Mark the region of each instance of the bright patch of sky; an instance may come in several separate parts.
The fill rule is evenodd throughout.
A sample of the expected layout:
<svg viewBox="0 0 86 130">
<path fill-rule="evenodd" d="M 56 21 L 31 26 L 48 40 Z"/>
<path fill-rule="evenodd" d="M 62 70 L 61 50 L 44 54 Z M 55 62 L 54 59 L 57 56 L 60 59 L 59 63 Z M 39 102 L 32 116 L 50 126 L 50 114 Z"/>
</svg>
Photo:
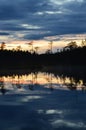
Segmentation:
<svg viewBox="0 0 86 130">
<path fill-rule="evenodd" d="M 27 29 L 40 29 L 41 27 L 33 25 L 25 24 L 21 24 L 21 26 L 26 28 Z"/>
<path fill-rule="evenodd" d="M 85 0 L 50 0 L 53 4 L 58 5 L 62 5 L 66 4 L 70 2 L 83 2 Z"/>
<path fill-rule="evenodd" d="M 72 40 L 76 40 L 81 42 L 81 40 L 85 39 L 86 35 L 86 10 L 86 0 L 14 0 L 16 1 L 8 0 L 0 0 L 0 43 L 4 41 L 5 42 L 10 44 L 14 42 L 21 44 L 25 42 L 34 41 L 38 43 L 38 46 L 45 44 L 47 45 L 49 41 L 53 40 L 56 44 L 57 41 L 57 46 L 61 47 L 67 43 L 64 42 L 69 42 Z M 44 41 L 42 42 L 39 41 Z"/>
</svg>

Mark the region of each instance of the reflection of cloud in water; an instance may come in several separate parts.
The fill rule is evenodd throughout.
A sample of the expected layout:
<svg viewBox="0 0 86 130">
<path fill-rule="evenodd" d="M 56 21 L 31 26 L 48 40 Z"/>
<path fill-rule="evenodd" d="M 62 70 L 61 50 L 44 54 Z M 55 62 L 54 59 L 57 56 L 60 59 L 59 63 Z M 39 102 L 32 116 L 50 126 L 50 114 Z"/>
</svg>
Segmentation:
<svg viewBox="0 0 86 130">
<path fill-rule="evenodd" d="M 53 127 L 57 128 L 64 127 L 77 128 L 86 128 L 86 125 L 82 122 L 74 122 L 63 120 L 58 120 L 60 119 L 53 121 L 52 122 Z"/>
<path fill-rule="evenodd" d="M 48 110 L 47 109 L 46 114 L 61 114 L 64 113 L 60 110 Z"/>
<path fill-rule="evenodd" d="M 61 76 L 62 77 L 56 76 L 58 75 L 54 76 L 53 74 L 45 73 L 40 73 L 35 76 L 34 72 L 33 74 L 18 76 L 10 77 L 12 76 L 6 77 L 5 76 L 3 82 L 1 82 L 4 86 L 4 89 L 8 90 L 4 96 L 0 96 L 0 130 L 37 130 L 64 130 L 71 130 L 75 129 L 79 130 L 82 129 L 86 129 L 86 102 L 86 94 L 81 91 L 65 91 L 68 90 L 73 85 L 71 84 L 75 85 L 75 80 L 71 79 L 70 78 Z M 82 86 L 83 84 L 82 79 L 81 81 L 78 85 L 77 83 L 78 88 Z M 54 87 L 55 91 L 51 92 L 50 88 Z M 31 87 L 30 86 L 35 88 L 33 90 L 29 89 Z M 18 86 L 20 85 L 21 87 Z M 2 77 L 1 80 L 2 81 Z"/>
<path fill-rule="evenodd" d="M 43 90 L 29 91 L 28 92 L 27 90 L 23 88 L 21 89 L 17 90 L 19 89 L 12 90 L 6 93 L 5 96 L 0 96 L 0 105 L 4 105 L 11 106 L 9 105 L 14 106 L 24 105 L 24 103 L 28 102 L 32 102 L 36 100 L 41 99 L 42 100 L 43 99 L 45 95 L 50 95 L 51 93 L 51 92 Z"/>
<path fill-rule="evenodd" d="M 7 97 L 7 100 L 6 97 L 0 97 L 0 105 L 7 105 L 16 106 L 23 105 L 23 103 L 28 102 L 39 99 L 42 99 L 44 97 L 40 96 L 33 96 L 35 95 L 31 96 L 23 96 L 25 95 L 21 96 L 16 95 L 16 97 L 9 97 L 11 96 Z M 1 99 L 2 99 L 2 100 L 1 101 Z"/>
<path fill-rule="evenodd" d="M 60 110 L 48 109 L 50 110 L 43 110 L 41 109 L 39 110 L 38 111 L 39 114 L 43 113 L 48 114 L 62 114 L 64 112 Z"/>
<path fill-rule="evenodd" d="M 20 102 L 26 102 L 31 101 L 37 99 L 41 99 L 43 97 L 41 96 L 26 96 L 20 100 L 22 101 Z"/>
<path fill-rule="evenodd" d="M 19 106 L 23 104 L 18 101 L 9 101 L 11 100 L 7 101 L 2 101 L 4 100 L 0 101 L 0 105 L 7 106 Z"/>
</svg>

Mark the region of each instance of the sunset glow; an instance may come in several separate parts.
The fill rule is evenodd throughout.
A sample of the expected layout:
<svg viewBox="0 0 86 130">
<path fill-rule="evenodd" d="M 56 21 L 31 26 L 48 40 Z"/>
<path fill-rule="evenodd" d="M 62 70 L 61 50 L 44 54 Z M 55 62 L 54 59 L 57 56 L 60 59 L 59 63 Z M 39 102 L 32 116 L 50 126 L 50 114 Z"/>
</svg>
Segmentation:
<svg viewBox="0 0 86 130">
<path fill-rule="evenodd" d="M 59 49 L 60 49 L 67 45 L 68 43 L 72 41 L 76 41 L 77 45 L 80 46 L 82 42 L 82 40 L 85 40 L 86 34 L 78 34 L 80 35 L 76 34 L 78 35 L 62 35 L 56 36 L 46 37 L 45 40 L 35 40 L 33 41 L 33 45 L 34 49 L 36 47 L 38 47 L 38 53 L 45 53 L 48 48 L 49 50 L 49 45 L 50 41 L 53 41 L 53 47 L 52 45 L 53 49 L 53 52 L 56 52 L 58 48 Z M 0 41 L 4 41 L 2 40 L 6 39 L 6 49 L 10 50 L 15 49 L 18 47 L 16 46 L 21 46 L 22 51 L 23 50 L 27 50 L 29 51 L 31 47 L 27 44 L 31 42 L 32 41 L 28 40 L 23 41 L 25 40 L 21 41 L 23 40 L 18 40 L 12 41 L 12 39 L 10 40 L 9 41 L 7 37 L 0 37 Z"/>
<path fill-rule="evenodd" d="M 86 130 L 86 0 L 0 0 L 0 130 Z"/>
<path fill-rule="evenodd" d="M 1 8 L 0 17 L 1 15 L 0 24 L 0 43 L 5 42 L 7 46 L 7 49 L 12 49 L 17 47 L 18 45 L 22 47 L 22 50 L 28 50 L 28 48 L 26 45 L 26 43 L 33 41 L 34 47 L 37 46 L 39 47 L 38 53 L 44 53 L 48 48 L 48 43 L 51 41 L 53 41 L 53 52 L 57 51 L 58 48 L 61 48 L 71 41 L 76 41 L 79 46 L 81 42 L 81 41 L 85 39 L 86 37 L 86 29 L 85 22 L 86 24 L 85 13 L 83 12 L 86 12 L 85 7 L 85 1 L 83 0 L 67 0 L 63 1 L 59 0 L 47 0 L 49 1 L 44 0 L 44 1 L 39 0 L 37 1 L 33 0 L 26 1 L 28 0 L 15 0 L 15 2 L 13 2 L 10 0 L 0 0 L 0 10 Z"/>
</svg>

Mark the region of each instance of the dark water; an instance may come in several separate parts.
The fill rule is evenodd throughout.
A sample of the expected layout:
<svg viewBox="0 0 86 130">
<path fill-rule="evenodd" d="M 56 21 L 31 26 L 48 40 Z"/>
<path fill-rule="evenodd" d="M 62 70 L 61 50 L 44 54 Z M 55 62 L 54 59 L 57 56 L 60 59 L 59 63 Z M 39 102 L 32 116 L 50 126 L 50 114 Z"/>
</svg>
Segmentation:
<svg viewBox="0 0 86 130">
<path fill-rule="evenodd" d="M 39 71 L 41 72 L 37 72 L 25 74 L 13 74 L 9 76 L 10 75 L 4 74 L 0 76 L 0 130 L 86 130 L 86 95 L 85 76 L 84 74 L 84 79 L 80 77 L 80 80 L 78 74 L 78 80 L 76 76 L 69 76 L 62 74 L 48 72 L 43 72 Z"/>
</svg>

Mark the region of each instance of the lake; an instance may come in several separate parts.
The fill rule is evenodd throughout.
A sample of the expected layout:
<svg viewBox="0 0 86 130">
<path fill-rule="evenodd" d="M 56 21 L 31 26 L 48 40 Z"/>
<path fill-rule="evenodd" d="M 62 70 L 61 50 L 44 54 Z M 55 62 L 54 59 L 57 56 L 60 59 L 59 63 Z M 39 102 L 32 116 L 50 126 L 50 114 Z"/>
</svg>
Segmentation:
<svg viewBox="0 0 86 130">
<path fill-rule="evenodd" d="M 59 70 L 59 71 L 52 70 L 44 71 L 43 70 L 37 71 L 26 71 L 22 70 L 18 72 L 18 71 L 13 72 L 13 74 L 11 70 L 8 74 L 8 71 L 1 72 L 0 77 L 0 130 L 82 130 L 86 130 L 86 78 L 85 71 L 82 72 L 79 68 L 79 72 L 75 71 L 70 71 L 72 73 L 69 73 L 69 69 L 66 73 L 64 72 Z"/>
</svg>

